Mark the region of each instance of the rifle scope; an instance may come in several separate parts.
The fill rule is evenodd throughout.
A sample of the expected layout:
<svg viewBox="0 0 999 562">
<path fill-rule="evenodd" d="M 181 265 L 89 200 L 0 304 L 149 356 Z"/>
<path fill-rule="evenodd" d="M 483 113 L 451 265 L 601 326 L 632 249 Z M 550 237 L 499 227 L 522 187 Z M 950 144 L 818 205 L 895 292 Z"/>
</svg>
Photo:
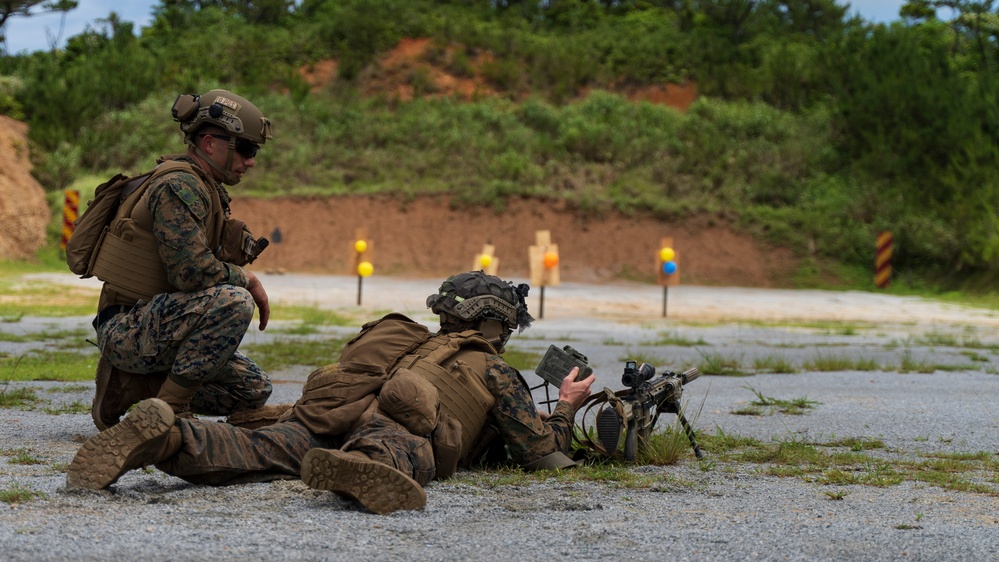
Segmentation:
<svg viewBox="0 0 999 562">
<path fill-rule="evenodd" d="M 625 367 L 622 376 L 622 383 L 627 387 L 632 388 L 636 388 L 645 382 L 651 379 L 655 374 L 655 367 L 646 363 L 639 365 L 634 361 L 625 361 Z"/>
</svg>

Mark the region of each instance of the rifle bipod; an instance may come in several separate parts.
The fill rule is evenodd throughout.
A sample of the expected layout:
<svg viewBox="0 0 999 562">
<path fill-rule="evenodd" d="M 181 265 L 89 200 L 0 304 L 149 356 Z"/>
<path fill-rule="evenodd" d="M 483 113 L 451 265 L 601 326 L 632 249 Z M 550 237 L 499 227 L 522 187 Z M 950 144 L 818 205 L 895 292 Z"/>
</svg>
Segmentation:
<svg viewBox="0 0 999 562">
<path fill-rule="evenodd" d="M 677 415 L 683 429 L 688 438 L 694 452 L 696 459 L 703 459 L 703 452 L 696 442 L 694 429 L 688 422 L 685 416 L 682 412 L 678 412 Z"/>
</svg>

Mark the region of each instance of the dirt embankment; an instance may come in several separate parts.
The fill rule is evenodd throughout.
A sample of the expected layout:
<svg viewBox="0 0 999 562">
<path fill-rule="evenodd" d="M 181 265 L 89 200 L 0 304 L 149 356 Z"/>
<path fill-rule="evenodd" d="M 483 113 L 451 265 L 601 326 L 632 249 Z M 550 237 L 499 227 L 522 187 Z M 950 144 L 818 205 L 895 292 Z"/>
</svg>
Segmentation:
<svg viewBox="0 0 999 562">
<path fill-rule="evenodd" d="M 358 197 L 256 200 L 237 197 L 232 204 L 234 215 L 246 221 L 255 234 L 276 240 L 253 265 L 256 269 L 345 274 L 352 274 L 353 244 L 359 229 L 366 230 L 369 247 L 366 257 L 374 264 L 376 274 L 400 274 L 436 277 L 476 267 L 475 257 L 487 243 L 494 245 L 499 264 L 498 275 L 509 277 L 528 277 L 528 248 L 534 244 L 537 230 L 550 230 L 553 243 L 559 246 L 561 280 L 576 282 L 600 282 L 616 276 L 652 281 L 655 277 L 661 237 L 673 237 L 682 282 L 691 284 L 782 288 L 798 263 L 788 250 L 771 248 L 722 224 L 712 224 L 701 218 L 672 223 L 653 219 L 626 217 L 610 211 L 600 218 L 585 218 L 559 204 L 517 199 L 510 202 L 505 210 L 452 208 L 446 197 L 428 197 L 404 202 L 386 197 Z"/>
<path fill-rule="evenodd" d="M 46 229 L 50 216 L 43 187 L 32 177 L 28 150 L 27 125 L 0 114 L 0 259 L 24 259 L 32 257 L 38 249 L 45 244 Z"/>
<path fill-rule="evenodd" d="M 589 282 L 620 276 L 641 280 L 655 280 L 660 238 L 671 235 L 680 257 L 680 279 L 687 283 L 767 287 L 784 286 L 796 262 L 788 251 L 769 249 L 723 225 L 697 219 L 673 224 L 651 219 L 635 219 L 611 212 L 599 218 L 584 218 L 559 204 L 514 199 L 501 214 L 488 209 L 453 209 L 448 198 L 432 197 L 403 202 L 381 197 L 349 197 L 336 199 L 237 201 L 233 207 L 259 234 L 282 240 L 270 248 L 255 265 L 267 269 L 351 274 L 354 240 L 358 229 L 366 229 L 373 249 L 369 252 L 377 272 L 437 276 L 478 266 L 473 258 L 487 243 L 494 244 L 500 262 L 499 275 L 528 276 L 528 247 L 534 243 L 536 230 L 549 230 L 561 256 L 560 274 L 563 280 Z M 457 44 L 441 50 L 425 38 L 406 38 L 372 64 L 360 78 L 364 95 L 387 95 L 405 102 L 417 95 L 454 97 L 467 100 L 498 94 L 482 71 L 493 55 L 483 51 L 472 52 L 462 74 L 454 74 Z M 685 109 L 697 98 L 696 84 L 610 85 L 629 99 Z M 301 76 L 314 92 L 330 87 L 337 81 L 337 60 L 326 60 L 301 68 Z M 418 93 L 411 77 L 419 74 L 425 83 Z M 585 97 L 589 91 L 583 88 L 576 97 Z M 504 92 L 518 98 L 518 92 Z"/>
</svg>

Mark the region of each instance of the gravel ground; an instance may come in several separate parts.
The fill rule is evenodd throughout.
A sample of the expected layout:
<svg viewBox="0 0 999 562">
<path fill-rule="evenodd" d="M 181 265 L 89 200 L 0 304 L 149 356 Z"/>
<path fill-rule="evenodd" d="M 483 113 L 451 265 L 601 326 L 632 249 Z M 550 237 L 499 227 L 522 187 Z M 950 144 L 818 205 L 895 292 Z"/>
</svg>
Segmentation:
<svg viewBox="0 0 999 562">
<path fill-rule="evenodd" d="M 761 473 L 760 465 L 719 463 L 711 455 L 665 467 L 637 467 L 632 470 L 658 477 L 650 489 L 555 478 L 509 484 L 496 473 L 430 484 L 426 511 L 376 516 L 332 494 L 312 491 L 296 480 L 218 488 L 194 486 L 155 470 L 130 472 L 107 492 L 66 492 L 64 470 L 82 441 L 96 433 L 88 414 L 44 412 L 92 399 L 93 383 L 10 383 L 6 389 L 31 386 L 49 403 L 32 410 L 0 409 L 0 491 L 31 490 L 41 495 L 23 503 L 0 503 L 0 558 L 11 560 L 490 560 L 527 559 L 726 560 L 979 560 L 994 559 L 999 542 L 999 500 L 995 494 L 955 492 L 911 481 L 889 487 L 823 485 L 795 477 L 778 478 Z M 565 284 L 547 290 L 544 318 L 512 342 L 512 350 L 542 352 L 550 344 L 569 344 L 588 355 L 598 374 L 597 387 L 617 388 L 625 357 L 654 357 L 659 367 L 677 370 L 725 356 L 752 373 L 754 362 L 776 356 L 799 365 L 823 356 L 863 357 L 884 365 L 884 370 L 705 376 L 687 385 L 685 398 L 698 431 L 778 441 L 826 442 L 842 438 L 880 439 L 886 447 L 867 452 L 873 459 L 925 459 L 927 454 L 988 453 L 996 466 L 999 380 L 999 320 L 993 312 L 876 294 L 671 287 L 668 318 L 661 318 L 662 289 L 638 285 L 590 286 Z M 330 307 L 366 319 L 394 308 L 429 323 L 421 302 L 435 287 L 435 280 L 368 280 L 364 287 L 365 305 L 357 307 L 355 278 L 268 275 L 264 280 L 273 301 Z M 759 395 L 783 399 L 807 399 L 818 403 L 806 415 L 735 415 Z M 3 332 L 26 333 L 88 326 L 89 318 L 29 318 L 0 326 Z M 294 401 L 309 367 L 277 372 L 274 402 Z M 930 374 L 899 371 L 904 361 L 943 366 Z M 31 344 L 2 343 L 0 353 L 24 353 Z M 980 483 L 999 489 L 996 472 L 978 474 Z M 246 342 L 266 341 L 274 335 L 252 331 Z M 25 456 L 38 464 L 17 464 Z"/>
</svg>

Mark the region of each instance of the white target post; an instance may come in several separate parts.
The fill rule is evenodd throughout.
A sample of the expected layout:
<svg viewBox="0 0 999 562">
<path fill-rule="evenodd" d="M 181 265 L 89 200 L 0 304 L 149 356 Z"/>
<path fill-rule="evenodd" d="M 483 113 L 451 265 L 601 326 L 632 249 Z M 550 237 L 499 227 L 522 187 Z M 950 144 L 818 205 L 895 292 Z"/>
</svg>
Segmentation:
<svg viewBox="0 0 999 562">
<path fill-rule="evenodd" d="M 529 259 L 531 286 L 540 288 L 539 320 L 544 318 L 544 298 L 546 286 L 557 286 L 560 282 L 558 246 L 551 241 L 550 230 L 536 231 L 536 244 L 529 247 Z"/>
</svg>

